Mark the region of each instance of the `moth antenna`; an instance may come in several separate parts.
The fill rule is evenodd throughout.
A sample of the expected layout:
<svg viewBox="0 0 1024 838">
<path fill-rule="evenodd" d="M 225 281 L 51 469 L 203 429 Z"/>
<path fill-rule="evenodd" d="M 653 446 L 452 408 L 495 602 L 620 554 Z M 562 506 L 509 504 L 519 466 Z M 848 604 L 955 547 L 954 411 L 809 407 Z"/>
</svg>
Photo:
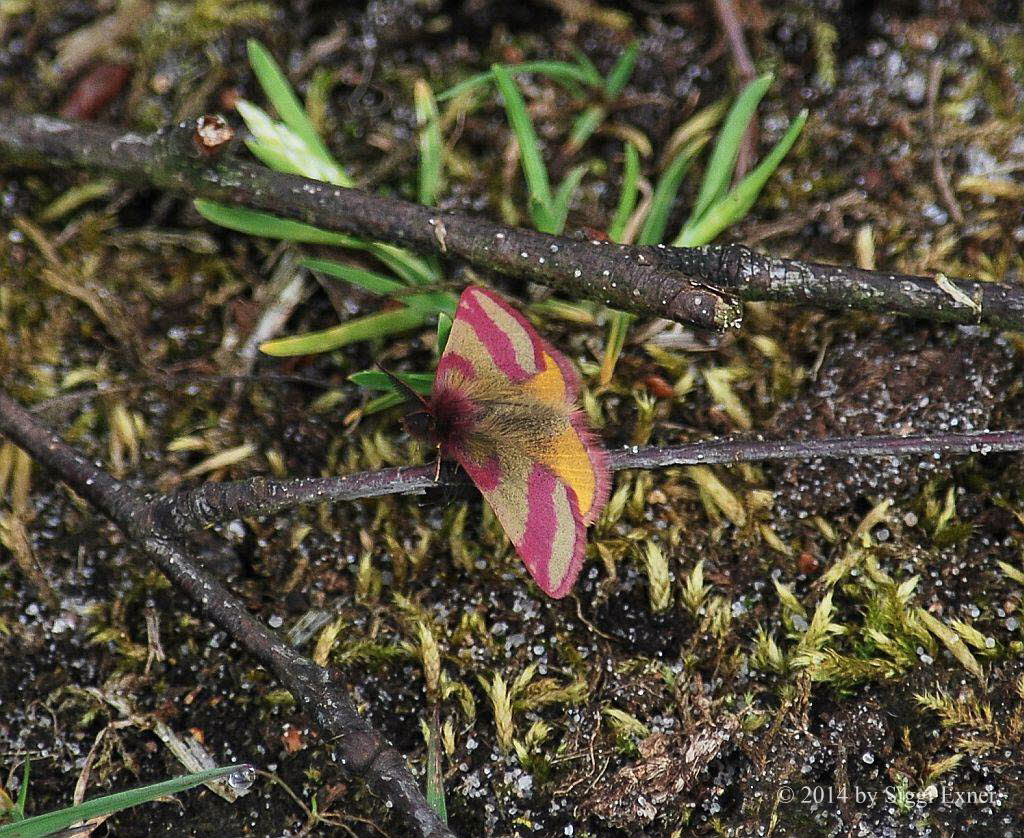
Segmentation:
<svg viewBox="0 0 1024 838">
<path fill-rule="evenodd" d="M 378 361 L 374 363 L 392 382 L 396 390 L 402 393 L 408 401 L 418 402 L 423 405 L 427 404 L 426 400 L 423 396 L 408 385 L 387 369 Z"/>
</svg>

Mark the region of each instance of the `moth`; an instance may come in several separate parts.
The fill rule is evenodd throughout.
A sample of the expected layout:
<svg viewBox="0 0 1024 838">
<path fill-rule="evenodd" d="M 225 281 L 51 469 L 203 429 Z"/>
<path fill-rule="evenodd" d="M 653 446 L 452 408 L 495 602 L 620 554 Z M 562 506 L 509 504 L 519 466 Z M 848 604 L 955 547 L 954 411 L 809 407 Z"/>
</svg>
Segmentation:
<svg viewBox="0 0 1024 838">
<path fill-rule="evenodd" d="M 587 526 L 596 520 L 609 499 L 610 475 L 606 454 L 577 405 L 581 379 L 567 358 L 542 338 L 528 320 L 495 292 L 471 286 L 462 293 L 429 397 L 419 398 L 421 407 L 404 417 L 408 432 L 437 446 L 439 456 L 456 460 L 486 499 L 534 580 L 550 597 L 562 598 L 573 588 L 584 559 Z"/>
</svg>

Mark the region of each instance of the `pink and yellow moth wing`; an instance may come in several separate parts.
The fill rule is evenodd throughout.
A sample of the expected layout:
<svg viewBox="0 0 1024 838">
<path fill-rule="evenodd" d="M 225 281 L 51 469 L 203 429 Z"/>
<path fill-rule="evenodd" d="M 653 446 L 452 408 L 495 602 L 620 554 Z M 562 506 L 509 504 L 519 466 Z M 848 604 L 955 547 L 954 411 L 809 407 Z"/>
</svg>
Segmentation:
<svg viewBox="0 0 1024 838">
<path fill-rule="evenodd" d="M 462 294 L 446 347 L 438 367 L 435 388 L 448 386 L 465 391 L 466 382 L 476 379 L 517 384 L 538 402 L 565 414 L 565 427 L 540 442 L 532 458 L 516 450 L 502 449 L 493 453 L 486 462 L 474 462 L 466 451 L 450 450 L 488 501 L 537 583 L 552 597 L 562 597 L 572 588 L 582 565 L 586 543 L 586 527 L 597 518 L 607 501 L 611 481 L 606 456 L 575 406 L 581 382 L 569 359 L 541 338 L 526 318 L 493 292 L 471 287 Z"/>
<path fill-rule="evenodd" d="M 575 398 L 579 388 L 579 382 L 567 359 L 556 350 L 549 348 L 543 353 L 544 369 L 525 382 L 523 387 L 540 401 L 555 407 L 569 408 L 565 429 L 555 438 L 541 459 L 562 480 L 574 490 L 585 524 L 594 523 L 607 501 L 610 488 L 610 475 L 605 452 L 587 426 L 584 414 L 575 408 Z M 566 373 L 567 368 L 574 378 L 568 379 Z"/>
<path fill-rule="evenodd" d="M 553 366 L 559 374 L 542 379 L 562 388 L 561 404 L 573 404 L 579 395 L 580 379 L 567 358 L 542 339 L 527 319 L 495 293 L 481 288 L 469 287 L 461 295 L 448 341 L 437 370 L 437 378 L 442 381 L 455 370 L 465 373 L 467 365 L 473 370 L 473 377 L 496 378 L 520 384 L 548 371 Z"/>
<path fill-rule="evenodd" d="M 605 453 L 587 427 L 585 419 L 574 407 L 580 391 L 580 379 L 569 360 L 540 336 L 526 318 L 496 294 L 485 289 L 470 287 L 463 291 L 445 352 L 438 369 L 439 380 L 457 373 L 471 377 L 500 377 L 518 383 L 543 403 L 570 411 L 570 422 L 551 447 L 550 454 L 542 460 L 575 491 L 586 524 L 596 520 L 607 501 L 610 488 L 610 477 Z"/>
<path fill-rule="evenodd" d="M 486 499 L 531 575 L 544 592 L 554 598 L 564 597 L 572 588 L 581 570 L 586 549 L 586 524 L 580 512 L 574 491 L 547 466 L 511 451 L 494 453 L 485 463 L 477 463 L 463 456 L 457 458 Z"/>
<path fill-rule="evenodd" d="M 610 490 L 610 472 L 606 454 L 587 426 L 582 412 L 574 411 L 570 416 L 565 430 L 553 440 L 551 445 L 540 459 L 562 481 L 571 488 L 577 501 L 577 508 L 584 524 L 588 525 L 596 521 L 607 502 Z"/>
</svg>

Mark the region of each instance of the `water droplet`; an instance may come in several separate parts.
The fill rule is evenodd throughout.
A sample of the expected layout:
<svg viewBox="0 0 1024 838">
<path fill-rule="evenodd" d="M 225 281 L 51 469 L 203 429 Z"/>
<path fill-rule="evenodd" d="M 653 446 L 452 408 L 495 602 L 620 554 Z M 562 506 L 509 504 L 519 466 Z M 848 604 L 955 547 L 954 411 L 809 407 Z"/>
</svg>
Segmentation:
<svg viewBox="0 0 1024 838">
<path fill-rule="evenodd" d="M 256 776 L 255 769 L 250 765 L 246 764 L 240 766 L 234 771 L 227 776 L 227 782 L 230 788 L 237 793 L 244 793 L 248 791 L 254 783 Z"/>
</svg>

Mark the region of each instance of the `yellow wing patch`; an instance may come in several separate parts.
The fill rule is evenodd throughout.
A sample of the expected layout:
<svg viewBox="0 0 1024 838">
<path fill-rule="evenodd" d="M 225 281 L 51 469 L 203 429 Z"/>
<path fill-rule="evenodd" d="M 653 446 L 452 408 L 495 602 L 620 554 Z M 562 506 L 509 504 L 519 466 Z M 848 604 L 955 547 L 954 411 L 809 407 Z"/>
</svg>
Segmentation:
<svg viewBox="0 0 1024 838">
<path fill-rule="evenodd" d="M 566 403 L 567 395 L 566 383 L 560 367 L 550 355 L 545 352 L 542 357 L 546 367 L 524 383 L 524 388 L 543 403 L 562 408 Z"/>
<path fill-rule="evenodd" d="M 588 453 L 575 429 L 570 425 L 557 437 L 552 442 L 550 450 L 545 453 L 544 461 L 561 481 L 573 489 L 578 500 L 581 515 L 586 517 L 593 504 L 597 487 L 595 473 Z"/>
</svg>

